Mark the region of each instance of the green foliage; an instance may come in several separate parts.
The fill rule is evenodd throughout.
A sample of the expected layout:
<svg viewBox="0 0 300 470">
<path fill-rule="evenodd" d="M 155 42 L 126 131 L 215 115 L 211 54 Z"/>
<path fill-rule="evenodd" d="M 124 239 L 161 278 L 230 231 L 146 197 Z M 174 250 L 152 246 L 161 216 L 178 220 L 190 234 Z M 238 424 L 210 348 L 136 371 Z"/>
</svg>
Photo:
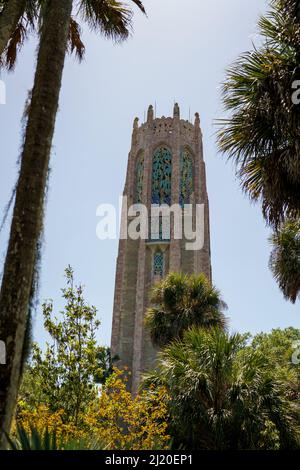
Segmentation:
<svg viewBox="0 0 300 470">
<path fill-rule="evenodd" d="M 210 284 L 203 274 L 199 275 L 186 275 L 178 273 L 171 273 L 162 281 L 153 288 L 150 300 L 153 307 L 149 308 L 146 314 L 145 322 L 150 331 L 152 342 L 156 345 L 161 347 L 166 345 L 174 339 L 182 336 L 185 330 L 194 325 L 205 327 L 210 327 L 218 325 L 224 327 L 226 322 L 223 312 L 227 305 L 222 301 L 219 291 Z"/>
<path fill-rule="evenodd" d="M 97 355 L 97 361 L 101 371 L 100 375 L 98 372 L 94 378 L 94 379 L 96 383 L 104 385 L 108 378 L 113 374 L 114 370 L 114 364 L 120 359 L 118 355 L 116 355 L 112 357 L 110 348 L 106 347 L 101 347 L 100 350 Z"/>
<path fill-rule="evenodd" d="M 60 314 L 60 320 L 53 318 L 53 305 L 51 301 L 44 303 L 43 307 L 44 325 L 52 340 L 52 344 L 48 344 L 44 353 L 36 343 L 33 347 L 32 363 L 27 369 L 21 389 L 20 399 L 28 406 L 35 407 L 39 404 L 47 404 L 52 412 L 64 409 L 63 421 L 78 423 L 78 418 L 80 414 L 96 396 L 97 390 L 94 380 L 96 376 L 101 377 L 110 372 L 102 369 L 103 365 L 99 359 L 103 353 L 103 348 L 97 345 L 96 332 L 100 324 L 96 317 L 96 308 L 88 305 L 84 299 L 82 286 L 74 286 L 73 270 L 69 266 L 66 270 L 67 287 L 61 290 L 66 304 L 64 309 Z"/>
<path fill-rule="evenodd" d="M 24 450 L 28 451 L 37 450 L 55 450 L 100 450 L 104 447 L 95 441 L 92 445 L 88 440 L 82 439 L 78 440 L 70 438 L 67 442 L 57 436 L 56 431 L 49 431 L 46 428 L 45 432 L 41 432 L 32 426 L 29 432 L 21 426 L 17 426 L 16 438 L 8 438 L 9 446 L 11 450 Z"/>
<path fill-rule="evenodd" d="M 300 219 L 295 220 L 288 220 L 282 225 L 278 231 L 274 233 L 270 239 L 273 248 L 270 259 L 270 267 L 275 278 L 286 299 L 291 300 L 294 304 L 300 295 Z"/>
<path fill-rule="evenodd" d="M 24 410 L 18 414 L 10 442 L 17 443 L 22 442 L 22 449 L 46 447 L 51 446 L 54 450 L 57 446 L 59 449 L 82 448 L 90 449 L 94 444 L 108 450 L 123 450 L 168 449 L 170 438 L 167 432 L 167 408 L 164 398 L 166 394 L 163 388 L 159 389 L 155 394 L 150 393 L 132 396 L 127 387 L 127 381 L 122 372 L 115 369 L 114 373 L 109 377 L 98 396 L 82 414 L 79 425 L 71 423 L 65 424 L 61 420 L 63 409 L 55 413 L 51 412 L 46 405 L 42 405 L 33 410 Z"/>
<path fill-rule="evenodd" d="M 292 449 L 299 448 L 299 420 L 286 396 L 285 387 L 277 378 L 273 371 L 273 366 L 261 352 L 246 346 L 247 335 L 243 336 L 238 334 L 230 335 L 222 329 L 214 328 L 209 330 L 193 328 L 183 334 L 183 338 L 170 344 L 159 354 L 157 371 L 147 377 L 145 381 L 145 386 L 152 384 L 165 386 L 170 397 L 169 406 L 171 433 L 174 439 L 174 447 L 183 447 L 187 449 Z"/>
<path fill-rule="evenodd" d="M 286 391 L 288 398 L 298 405 L 300 397 L 300 365 L 298 364 L 300 356 L 297 352 L 300 348 L 300 330 L 292 327 L 284 329 L 274 329 L 269 333 L 261 333 L 255 336 L 254 337 L 249 347 L 262 354 L 269 364 L 277 378 L 282 382 L 286 382 Z"/>
<path fill-rule="evenodd" d="M 274 329 L 269 333 L 261 333 L 254 336 L 248 348 L 257 352 L 263 356 L 277 381 L 283 384 L 283 392 L 285 397 L 289 402 L 295 418 L 299 426 L 300 420 L 300 352 L 300 330 L 292 327 L 284 329 Z"/>
<path fill-rule="evenodd" d="M 173 448 L 196 449 L 253 449 L 274 450 L 299 448 L 300 399 L 300 367 L 292 362 L 296 341 L 300 341 L 300 331 L 293 328 L 258 334 L 250 342 L 250 335 L 230 334 L 220 327 L 198 328 L 202 325 L 209 326 L 208 319 L 216 317 L 223 305 L 218 292 L 202 277 L 173 274 L 153 290 L 165 309 L 167 319 L 166 326 L 160 326 L 162 338 L 168 338 L 165 349 L 159 353 L 157 370 L 145 378 L 143 400 L 132 399 L 118 373 L 112 375 L 114 359 L 108 349 L 96 345 L 95 332 L 100 323 L 96 320 L 96 310 L 84 302 L 82 286 L 74 286 L 73 271 L 69 267 L 66 271 L 67 287 L 62 290 L 66 304 L 59 321 L 53 318 L 53 306 L 51 302 L 45 303 L 43 309 L 46 328 L 53 340 L 53 345 L 47 345 L 45 354 L 35 345 L 33 361 L 24 378 L 17 416 L 17 428 L 10 441 L 10 447 L 20 449 L 88 449 L 115 445 L 119 448 L 131 448 L 131 442 L 138 438 L 137 448 L 145 448 L 149 440 L 152 449 L 160 424 L 159 434 L 166 444 L 172 436 Z M 95 383 L 105 383 L 101 394 L 97 396 Z M 130 423 L 130 433 L 126 432 L 127 426 L 118 425 L 124 421 Z M 146 427 L 144 416 L 150 416 Z M 153 408 L 152 402 L 161 405 Z"/>
<path fill-rule="evenodd" d="M 300 78 L 300 20 L 298 0 L 283 1 L 275 0 L 271 2 L 271 12 L 260 20 L 259 27 L 264 43 L 260 48 L 244 54 L 229 68 L 223 88 L 223 101 L 225 109 L 230 113 L 230 117 L 219 121 L 221 127 L 218 133 L 218 144 L 221 151 L 226 153 L 234 160 L 243 188 L 254 201 L 261 201 L 264 216 L 268 223 L 276 227 L 288 216 L 299 216 L 300 210 L 299 184 L 300 178 L 300 107 L 292 102 L 292 83 Z"/>
</svg>

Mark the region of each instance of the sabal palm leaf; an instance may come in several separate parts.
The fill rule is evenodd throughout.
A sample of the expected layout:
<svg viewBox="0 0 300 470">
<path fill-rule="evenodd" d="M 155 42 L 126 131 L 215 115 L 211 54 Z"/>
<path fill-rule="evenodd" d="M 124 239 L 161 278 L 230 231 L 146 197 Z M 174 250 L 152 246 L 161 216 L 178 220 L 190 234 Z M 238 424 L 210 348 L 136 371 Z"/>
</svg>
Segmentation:
<svg viewBox="0 0 300 470">
<path fill-rule="evenodd" d="M 11 20 L 10 28 L 6 28 L 8 33 L 3 40 L 4 41 L 0 50 L 0 67 L 6 66 L 10 71 L 14 67 L 16 60 L 17 54 L 22 47 L 29 33 L 35 30 L 40 3 L 38 0 L 19 0 L 18 7 L 15 11 L 15 16 Z M 11 7 L 7 2 L 0 2 L 3 3 L 0 15 L 0 23 L 7 21 L 6 16 L 11 16 L 9 11 Z"/>
<path fill-rule="evenodd" d="M 220 126 L 217 137 L 219 149 L 230 157 L 237 166 L 237 172 L 243 188 L 253 200 L 261 201 L 264 216 L 270 224 L 278 226 L 287 215 L 293 216 L 300 213 L 300 196 L 299 192 L 300 170 L 300 108 L 292 103 L 292 83 L 300 78 L 299 59 L 299 45 L 294 38 L 300 38 L 300 22 L 298 17 L 286 17 L 285 3 L 280 1 L 272 2 L 274 10 L 267 16 L 260 19 L 260 30 L 265 39 L 265 45 L 243 55 L 229 68 L 223 90 L 223 101 L 225 109 L 230 114 L 229 118 L 217 121 Z M 295 2 L 289 2 L 295 6 Z"/>
<path fill-rule="evenodd" d="M 170 398 L 168 403 L 173 433 L 176 437 L 176 445 L 182 445 L 189 449 L 247 449 L 270 448 L 271 442 L 262 439 L 268 422 L 275 428 L 280 448 L 296 448 L 298 444 L 297 425 L 293 413 L 285 399 L 283 389 L 273 376 L 271 367 L 263 356 L 257 352 L 244 348 L 246 337 L 236 334 L 230 335 L 223 330 L 215 328 L 209 330 L 193 328 L 183 334 L 183 338 L 172 343 L 159 353 L 157 372 L 146 378 L 146 383 L 150 384 L 152 379 L 158 385 L 163 384 L 167 389 Z"/>
<path fill-rule="evenodd" d="M 294 304 L 300 295 L 300 219 L 295 220 L 287 220 L 278 231 L 273 234 L 270 239 L 273 249 L 270 258 L 270 268 L 276 280 L 286 299 L 291 300 Z"/>
<path fill-rule="evenodd" d="M 118 1 L 112 0 L 81 0 L 79 3 L 79 12 L 82 16 L 83 20 L 95 31 L 99 30 L 101 34 L 108 38 L 121 41 L 127 38 L 129 34 L 131 25 L 132 13 L 125 5 Z"/>
<path fill-rule="evenodd" d="M 222 300 L 219 291 L 214 287 L 210 283 L 203 274 L 199 275 L 186 275 L 178 273 L 171 273 L 160 283 L 153 287 L 150 301 L 152 305 L 148 310 L 145 317 L 145 322 L 150 332 L 151 339 L 154 344 L 160 347 L 164 346 L 174 339 L 182 337 L 185 330 L 194 325 L 205 327 L 210 327 L 218 325 L 224 327 L 226 322 L 223 312 L 226 308 L 226 304 Z"/>
<path fill-rule="evenodd" d="M 10 0 L 12 1 L 5 0 L 1 0 L 0 3 L 0 56 L 1 56 L 7 44 L 9 39 L 13 33 L 26 7 L 26 0 Z"/>
</svg>

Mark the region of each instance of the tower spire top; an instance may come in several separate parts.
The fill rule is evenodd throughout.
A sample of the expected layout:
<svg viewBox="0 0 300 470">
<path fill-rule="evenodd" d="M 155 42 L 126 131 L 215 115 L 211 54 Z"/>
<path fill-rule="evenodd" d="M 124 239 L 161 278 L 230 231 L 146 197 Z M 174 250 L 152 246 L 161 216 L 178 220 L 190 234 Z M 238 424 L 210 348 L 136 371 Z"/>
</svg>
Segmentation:
<svg viewBox="0 0 300 470">
<path fill-rule="evenodd" d="M 180 118 L 180 109 L 178 104 L 177 101 L 174 105 L 173 114 L 174 118 L 176 117 Z"/>
<path fill-rule="evenodd" d="M 137 117 L 135 117 L 133 125 L 133 129 L 137 129 L 139 125 L 139 118 Z"/>
<path fill-rule="evenodd" d="M 154 110 L 152 105 L 151 104 L 148 108 L 147 118 L 147 122 L 152 122 L 154 118 Z"/>
</svg>

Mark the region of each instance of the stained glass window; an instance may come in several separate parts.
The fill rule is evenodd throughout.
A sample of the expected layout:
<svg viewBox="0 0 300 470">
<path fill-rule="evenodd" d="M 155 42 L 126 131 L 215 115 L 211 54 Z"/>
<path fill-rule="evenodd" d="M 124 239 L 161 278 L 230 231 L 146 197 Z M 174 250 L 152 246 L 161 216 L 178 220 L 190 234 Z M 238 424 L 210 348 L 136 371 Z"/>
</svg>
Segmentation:
<svg viewBox="0 0 300 470">
<path fill-rule="evenodd" d="M 154 276 L 158 276 L 163 277 L 164 267 L 164 259 L 163 252 L 161 251 L 157 251 L 154 253 L 153 264 L 153 272 Z"/>
<path fill-rule="evenodd" d="M 193 181 L 193 158 L 189 151 L 186 149 L 181 153 L 180 164 L 180 172 L 181 176 L 180 181 L 180 203 L 182 207 L 185 204 L 189 204 L 191 201 L 191 196 L 193 192 L 194 188 Z"/>
<path fill-rule="evenodd" d="M 171 186 L 172 164 L 172 156 L 170 151 L 166 148 L 160 148 L 153 154 L 152 179 L 152 204 L 160 204 L 158 205 L 166 204 L 171 205 Z"/>
<path fill-rule="evenodd" d="M 143 186 L 144 166 L 144 154 L 142 151 L 137 158 L 136 169 L 136 186 L 135 203 L 142 203 L 143 190 Z"/>
</svg>

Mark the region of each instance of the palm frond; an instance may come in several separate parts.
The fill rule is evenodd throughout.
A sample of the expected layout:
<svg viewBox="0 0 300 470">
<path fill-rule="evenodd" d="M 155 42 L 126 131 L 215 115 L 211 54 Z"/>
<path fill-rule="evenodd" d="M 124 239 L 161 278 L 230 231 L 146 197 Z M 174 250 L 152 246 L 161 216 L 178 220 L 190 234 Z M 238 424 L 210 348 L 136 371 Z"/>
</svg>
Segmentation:
<svg viewBox="0 0 300 470">
<path fill-rule="evenodd" d="M 222 92 L 224 108 L 230 117 L 217 121 L 218 126 L 217 139 L 219 150 L 224 153 L 235 163 L 242 188 L 253 200 L 261 202 L 264 216 L 268 223 L 275 227 L 279 226 L 286 217 L 300 214 L 300 196 L 299 192 L 300 170 L 300 108 L 292 102 L 292 83 L 300 78 L 299 58 L 300 24 L 298 16 L 291 18 L 291 11 L 298 11 L 294 3 L 290 5 L 290 13 L 287 18 L 285 3 L 275 0 L 272 4 L 274 11 L 260 19 L 260 29 L 265 39 L 265 44 L 259 48 L 241 55 L 237 61 L 228 69 Z"/>
<path fill-rule="evenodd" d="M 139 9 L 145 14 L 146 14 L 146 11 L 144 6 L 141 0 L 130 0 L 135 4 L 136 4 Z"/>
<path fill-rule="evenodd" d="M 3 66 L 7 67 L 8 70 L 13 70 L 15 66 L 17 58 L 18 53 L 24 44 L 28 34 L 28 32 L 24 23 L 24 20 L 21 20 L 18 24 L 14 32 L 11 37 L 7 46 L 1 58 L 2 67 Z"/>
<path fill-rule="evenodd" d="M 116 0 L 81 0 L 79 6 L 79 11 L 82 17 L 87 23 L 92 30 L 98 31 L 106 37 L 118 41 L 122 41 L 128 38 L 132 25 L 132 19 L 133 15 L 132 10 L 122 3 Z"/>
<path fill-rule="evenodd" d="M 226 319 L 223 312 L 227 306 L 222 300 L 219 291 L 214 287 L 210 283 L 203 274 L 197 276 L 195 275 L 188 276 L 181 273 L 170 273 L 165 279 L 154 287 L 151 294 L 151 302 L 152 306 L 147 310 L 145 318 L 145 324 L 149 331 L 153 344 L 159 347 L 163 347 L 176 338 L 181 338 L 185 331 L 194 325 L 201 326 L 207 328 L 218 326 L 225 328 L 226 324 Z"/>
<path fill-rule="evenodd" d="M 270 239 L 273 249 L 270 258 L 270 268 L 276 280 L 286 299 L 295 303 L 300 296 L 300 219 L 295 220 L 289 220 L 285 222 L 278 231 L 274 233 Z"/>
<path fill-rule="evenodd" d="M 73 17 L 72 19 L 71 17 L 69 30 L 68 43 L 69 49 L 72 54 L 75 50 L 76 55 L 80 62 L 83 59 L 85 51 L 85 47 L 82 41 L 81 36 L 81 30 L 80 26 Z"/>
<path fill-rule="evenodd" d="M 184 333 L 182 339 L 174 341 L 158 354 L 157 372 L 147 377 L 144 386 L 162 385 L 166 388 L 169 398 L 168 405 L 170 417 L 170 425 L 176 440 L 176 444 L 190 450 L 263 449 L 271 449 L 278 445 L 280 449 L 292 449 L 299 448 L 299 425 L 290 405 L 285 398 L 286 393 L 273 374 L 273 366 L 261 352 L 245 347 L 246 335 L 231 334 L 219 328 L 206 329 L 194 327 Z M 272 433 L 269 438 L 266 429 L 267 425 L 272 427 Z M 275 444 L 271 439 L 275 435 Z"/>
</svg>

